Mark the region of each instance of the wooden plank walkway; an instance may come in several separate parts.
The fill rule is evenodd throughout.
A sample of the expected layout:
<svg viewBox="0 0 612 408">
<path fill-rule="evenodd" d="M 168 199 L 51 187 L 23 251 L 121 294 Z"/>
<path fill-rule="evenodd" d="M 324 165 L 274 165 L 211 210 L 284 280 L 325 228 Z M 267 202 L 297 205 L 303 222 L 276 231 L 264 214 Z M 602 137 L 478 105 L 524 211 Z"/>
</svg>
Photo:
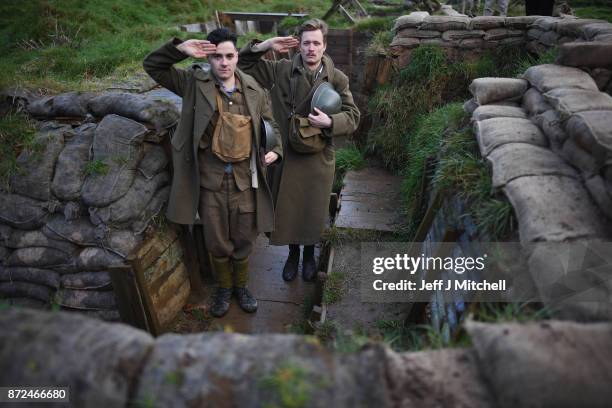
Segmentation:
<svg viewBox="0 0 612 408">
<path fill-rule="evenodd" d="M 370 230 L 386 232 L 393 232 L 398 228 L 401 220 L 401 177 L 393 175 L 385 170 L 378 168 L 368 168 L 358 171 L 350 171 L 345 175 L 344 186 L 341 192 L 341 207 L 335 223 L 337 228 L 360 230 Z"/>
</svg>

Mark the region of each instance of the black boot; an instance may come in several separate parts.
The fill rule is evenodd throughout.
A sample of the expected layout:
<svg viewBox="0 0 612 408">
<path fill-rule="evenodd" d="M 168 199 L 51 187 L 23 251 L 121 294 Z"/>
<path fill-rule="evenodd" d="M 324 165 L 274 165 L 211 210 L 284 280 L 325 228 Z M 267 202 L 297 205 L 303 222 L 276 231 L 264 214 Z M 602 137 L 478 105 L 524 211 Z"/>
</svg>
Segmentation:
<svg viewBox="0 0 612 408">
<path fill-rule="evenodd" d="M 224 288 L 220 287 L 215 292 L 210 310 L 211 315 L 218 318 L 224 316 L 228 312 L 230 305 L 230 301 L 232 293 L 232 288 Z"/>
<path fill-rule="evenodd" d="M 317 269 L 314 255 L 314 245 L 310 245 L 308 246 L 304 246 L 303 255 L 302 274 L 303 280 L 309 282 L 314 280 L 316 276 Z"/>
<path fill-rule="evenodd" d="M 285 264 L 283 270 L 282 276 L 285 281 L 292 281 L 297 275 L 300 256 L 300 249 L 299 245 L 295 245 L 291 244 L 293 245 L 289 245 L 289 255 Z"/>
<path fill-rule="evenodd" d="M 238 302 L 242 310 L 248 313 L 252 313 L 256 311 L 258 307 L 258 303 L 256 298 L 252 295 L 246 287 L 234 287 L 234 293 L 238 300 Z"/>
</svg>

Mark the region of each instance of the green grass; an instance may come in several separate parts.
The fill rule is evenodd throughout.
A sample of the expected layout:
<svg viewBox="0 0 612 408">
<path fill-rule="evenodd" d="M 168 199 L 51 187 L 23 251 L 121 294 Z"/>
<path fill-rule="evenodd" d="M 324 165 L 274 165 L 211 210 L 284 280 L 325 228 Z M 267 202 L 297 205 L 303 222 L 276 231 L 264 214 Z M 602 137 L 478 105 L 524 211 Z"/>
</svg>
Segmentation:
<svg viewBox="0 0 612 408">
<path fill-rule="evenodd" d="M 234 0 L 185 1 L 171 0 L 106 0 L 102 2 L 90 0 L 39 0 L 25 1 L 8 0 L 0 3 L 0 52 L 3 57 L 0 61 L 0 89 L 13 84 L 46 92 L 95 89 L 99 87 L 100 79 L 112 76 L 124 77 L 141 71 L 142 60 L 146 54 L 174 36 L 185 38 L 204 38 L 203 34 L 185 33 L 178 30 L 178 25 L 212 20 L 215 11 L 294 12 L 307 12 L 313 17 L 321 17 L 330 6 L 332 0 L 299 0 L 289 3 L 276 0 L 261 0 L 254 3 Z"/>
<path fill-rule="evenodd" d="M 336 159 L 334 179 L 332 191 L 338 193 L 343 188 L 343 180 L 346 173 L 351 170 L 359 170 L 366 167 L 367 163 L 361 151 L 354 145 L 350 145 L 346 147 L 336 150 Z"/>
<path fill-rule="evenodd" d="M 8 191 L 10 188 L 10 179 L 13 175 L 18 174 L 19 169 L 17 162 L 17 158 L 22 151 L 32 152 L 38 148 L 35 137 L 36 133 L 36 128 L 34 122 L 26 115 L 19 113 L 10 113 L 0 118 L 0 158 L 0 190 Z"/>
<path fill-rule="evenodd" d="M 85 168 L 85 175 L 89 176 L 90 175 L 104 175 L 108 173 L 109 167 L 105 162 L 99 159 L 97 159 L 92 161 L 88 162 Z"/>
<path fill-rule="evenodd" d="M 345 289 L 344 286 L 346 279 L 345 273 L 340 272 L 332 271 L 327 277 L 324 284 L 323 297 L 323 302 L 328 305 L 339 302 L 342 298 Z"/>
<path fill-rule="evenodd" d="M 605 20 L 612 23 L 612 7 L 609 5 L 606 7 L 603 2 L 598 6 L 575 6 L 574 8 L 576 17 L 585 18 L 589 18 Z"/>
<path fill-rule="evenodd" d="M 319 388 L 327 386 L 326 382 L 321 377 L 320 373 L 314 374 L 299 364 L 289 361 L 285 361 L 280 364 L 273 373 L 266 376 L 260 380 L 259 385 L 263 390 L 267 390 L 271 395 L 270 401 L 262 405 L 265 407 L 276 407 L 297 408 L 306 407 L 314 391 Z"/>
</svg>

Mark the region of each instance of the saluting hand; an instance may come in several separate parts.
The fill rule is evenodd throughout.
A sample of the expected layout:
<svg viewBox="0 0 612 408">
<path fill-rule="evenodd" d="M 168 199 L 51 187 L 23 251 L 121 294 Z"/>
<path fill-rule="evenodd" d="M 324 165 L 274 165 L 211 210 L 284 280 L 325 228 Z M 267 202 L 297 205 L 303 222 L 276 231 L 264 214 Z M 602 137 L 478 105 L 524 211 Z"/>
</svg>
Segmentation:
<svg viewBox="0 0 612 408">
<path fill-rule="evenodd" d="M 319 109 L 315 107 L 316 115 L 311 113 L 308 117 L 309 122 L 311 126 L 319 128 L 330 128 L 332 125 L 332 119 L 325 113 Z"/>
<path fill-rule="evenodd" d="M 216 45 L 206 40 L 189 39 L 176 46 L 178 50 L 194 58 L 206 58 L 207 56 L 216 52 Z"/>
<path fill-rule="evenodd" d="M 256 51 L 266 51 L 272 49 L 277 52 L 282 53 L 287 53 L 291 49 L 298 47 L 299 43 L 298 39 L 294 37 L 289 36 L 287 37 L 276 37 L 268 39 L 262 42 L 255 45 L 253 49 Z"/>
</svg>

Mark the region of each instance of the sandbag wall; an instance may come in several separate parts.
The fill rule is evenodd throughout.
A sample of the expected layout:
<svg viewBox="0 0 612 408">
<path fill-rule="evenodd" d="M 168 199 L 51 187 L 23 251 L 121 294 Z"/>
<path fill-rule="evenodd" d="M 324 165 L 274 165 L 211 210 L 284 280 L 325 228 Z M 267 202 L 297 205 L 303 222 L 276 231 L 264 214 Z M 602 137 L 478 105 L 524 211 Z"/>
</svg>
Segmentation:
<svg viewBox="0 0 612 408">
<path fill-rule="evenodd" d="M 344 407 L 510 407 L 535 405 L 545 407 L 608 406 L 612 396 L 610 377 L 612 370 L 612 327 L 610 323 L 583 324 L 550 320 L 545 322 L 491 324 L 468 322 L 465 327 L 473 342 L 470 347 L 398 353 L 378 344 L 371 344 L 354 353 L 334 353 L 307 336 L 266 334 L 249 336 L 233 333 L 168 334 L 155 338 L 142 331 L 123 325 L 96 322 L 91 319 L 30 310 L 11 310 L 0 315 L 0 385 L 27 384 L 31 386 L 63 385 L 70 388 L 70 407 L 123 407 L 154 404 L 159 407 L 225 406 L 229 403 L 247 407 L 273 406 Z"/>
<path fill-rule="evenodd" d="M 492 164 L 492 185 L 506 195 L 513 207 L 518 220 L 521 244 L 572 242 L 595 240 L 609 241 L 612 236 L 612 97 L 600 91 L 592 77 L 578 68 L 547 64 L 530 67 L 521 78 L 481 78 L 474 80 L 469 89 L 475 97 L 463 106 L 471 114 L 481 154 Z M 549 251 L 539 249 L 529 257 L 531 275 L 540 289 L 563 276 L 556 261 L 560 255 L 557 247 L 551 246 Z M 612 296 L 609 288 L 602 284 L 591 289 L 602 299 L 608 299 L 603 303 L 572 303 L 568 316 L 579 319 L 612 319 Z M 592 279 L 593 275 L 581 278 Z"/>
<path fill-rule="evenodd" d="M 450 54 L 458 58 L 465 58 L 467 53 L 477 53 L 502 46 L 525 47 L 528 51 L 538 54 L 563 44 L 574 43 L 590 43 L 591 47 L 604 43 L 612 43 L 612 24 L 601 20 L 531 16 L 508 17 L 490 16 L 482 16 L 471 18 L 464 16 L 431 16 L 426 12 L 415 12 L 397 19 L 393 28 L 395 36 L 391 44 L 392 53 L 399 58 L 399 65 L 404 66 L 409 63 L 411 51 L 421 45 L 434 45 L 442 47 Z M 591 73 L 602 90 L 612 93 L 612 75 L 608 69 L 602 69 L 611 58 L 603 49 L 598 53 L 591 53 L 595 56 L 589 61 L 580 58 L 580 50 L 577 50 L 562 63 L 571 66 L 584 66 L 594 69 Z"/>
<path fill-rule="evenodd" d="M 27 112 L 41 121 L 36 136 L 37 148 L 30 152 L 22 152 L 18 159 L 18 171 L 10 181 L 10 191 L 0 191 L 0 298 L 13 304 L 46 308 L 56 305 L 63 309 L 82 312 L 111 320 L 119 320 L 119 315 L 108 269 L 113 265 L 121 264 L 134 249 L 149 239 L 146 233 L 154 217 L 159 216 L 169 195 L 168 157 L 159 142 L 179 117 L 174 105 L 133 94 L 121 93 L 72 93 L 27 100 Z"/>
</svg>

